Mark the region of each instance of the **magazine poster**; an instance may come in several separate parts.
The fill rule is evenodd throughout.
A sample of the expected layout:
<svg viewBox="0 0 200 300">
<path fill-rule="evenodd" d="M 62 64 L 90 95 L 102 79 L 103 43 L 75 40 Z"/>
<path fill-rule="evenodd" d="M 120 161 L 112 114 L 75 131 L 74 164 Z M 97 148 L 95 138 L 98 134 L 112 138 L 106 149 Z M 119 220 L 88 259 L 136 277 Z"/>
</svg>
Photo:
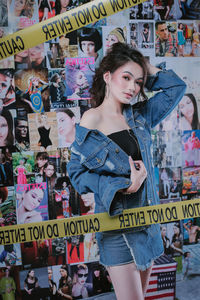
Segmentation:
<svg viewBox="0 0 200 300">
<path fill-rule="evenodd" d="M 13 178 L 13 171 L 12 158 L 12 154 L 15 150 L 14 147 L 10 146 L 11 147 L 1 147 L 0 150 L 0 186 L 12 186 L 14 185 Z"/>
<path fill-rule="evenodd" d="M 81 235 L 75 235 L 77 236 L 72 236 L 67 239 L 67 263 L 70 264 L 84 262 L 84 240 L 85 236 Z"/>
<path fill-rule="evenodd" d="M 20 265 L 22 264 L 21 253 L 21 249 L 20 244 L 16 243 L 17 244 L 4 245 L 0 245 L 0 267 L 8 267 Z"/>
<path fill-rule="evenodd" d="M 129 27 L 130 26 L 126 25 L 122 27 L 110 26 L 103 26 L 102 29 L 103 48 L 103 51 L 104 55 L 107 53 L 113 44 L 117 42 L 128 43 L 130 42 L 130 36 Z"/>
<path fill-rule="evenodd" d="M 94 76 L 95 65 L 95 61 L 94 57 L 78 57 L 76 58 L 66 58 L 65 60 L 66 82 L 66 95 L 68 100 L 89 99 L 90 99 L 90 95 L 89 90 L 91 86 L 92 80 L 93 74 Z"/>
<path fill-rule="evenodd" d="M 111 26 L 118 26 L 120 24 L 124 24 L 128 26 L 129 18 L 129 11 L 128 9 L 120 11 L 118 14 L 115 14 L 111 15 L 106 18 L 106 24 L 104 25 Z"/>
<path fill-rule="evenodd" d="M 16 71 L 14 76 L 16 89 L 15 91 L 16 95 L 16 105 L 18 109 L 23 108 L 29 113 L 34 113 L 32 112 L 38 113 L 50 110 L 49 93 L 48 89 L 49 85 L 48 80 L 48 70 L 44 68 L 45 69 L 25 69 Z"/>
<path fill-rule="evenodd" d="M 16 211 L 16 204 L 15 195 L 14 186 L 10 186 L 6 187 L 0 187 L 0 196 L 1 200 L 0 207 L 0 227 L 8 226 L 17 224 Z"/>
<path fill-rule="evenodd" d="M 189 284 L 188 281 L 194 278 L 195 281 L 195 275 L 196 275 L 200 275 L 200 271 L 199 273 L 200 267 L 200 245 L 198 242 L 197 244 L 185 245 L 183 247 L 184 254 L 183 259 L 183 270 L 182 274 L 183 278 L 181 279 L 186 280 L 185 283 L 185 284 Z M 196 280 L 198 280 L 198 276 L 196 278 Z"/>
<path fill-rule="evenodd" d="M 93 57 L 95 60 L 95 65 L 96 69 L 98 67 L 103 55 L 102 33 L 101 28 L 94 27 L 96 28 L 87 27 L 83 27 L 85 28 L 78 29 L 78 56 L 81 57 Z"/>
<path fill-rule="evenodd" d="M 186 21 L 180 22 L 179 20 L 178 25 L 177 35 L 178 43 L 178 54 L 179 56 L 190 57 L 190 56 L 195 57 L 199 57 L 200 55 L 200 41 L 199 37 L 200 31 L 200 25 L 198 21 L 194 22 L 190 21 Z"/>
<path fill-rule="evenodd" d="M 57 110 L 56 115 L 57 119 L 58 145 L 59 148 L 70 147 L 73 142 L 75 139 L 75 128 L 76 124 L 80 122 L 80 107 L 74 107 L 70 108 L 62 109 Z"/>
<path fill-rule="evenodd" d="M 34 152 L 32 151 L 26 151 L 22 152 L 16 152 L 12 154 L 13 170 L 14 180 L 15 184 L 25 184 L 34 182 L 35 177 L 34 174 L 33 169 L 34 171 Z"/>
<path fill-rule="evenodd" d="M 88 262 L 97 261 L 99 260 L 99 251 L 96 238 L 95 237 L 95 233 L 89 233 L 84 236 L 84 262 Z"/>
<path fill-rule="evenodd" d="M 88 192 L 90 193 L 87 193 L 80 195 L 80 205 L 81 215 L 87 215 L 94 214 L 95 206 L 94 193 Z"/>
<path fill-rule="evenodd" d="M 2 111 L 2 109 L 6 109 L 6 110 L 15 108 L 15 98 L 16 100 L 15 93 L 14 72 L 14 70 L 12 69 L 0 69 L 0 80 L 1 84 L 0 95 L 0 111 Z M 2 87 L 3 85 L 3 89 Z"/>
<path fill-rule="evenodd" d="M 37 299 L 37 298 L 42 296 L 43 295 L 45 296 L 48 292 L 49 288 L 48 275 L 47 276 L 48 272 L 47 266 L 42 268 L 35 268 L 27 270 L 20 270 L 19 274 L 20 286 L 20 292 L 22 299 L 26 299 L 26 297 L 30 297 L 30 294 L 26 291 L 29 290 L 30 290 L 30 285 L 28 279 L 29 277 L 33 278 L 34 282 L 34 284 L 32 284 L 34 298 Z"/>
<path fill-rule="evenodd" d="M 152 0 L 148 0 L 144 3 L 142 3 L 137 5 L 130 8 L 130 14 L 129 16 L 130 20 L 135 19 L 153 19 L 155 17 L 156 19 L 156 16 L 154 16 L 153 8 L 154 4 L 154 1 Z"/>
<path fill-rule="evenodd" d="M 142 21 L 138 21 L 137 28 L 138 26 L 138 50 L 140 50 L 143 54 L 145 56 L 153 56 L 154 51 L 154 25 L 153 21 L 144 22 Z M 132 35 L 134 38 L 134 30 L 132 31 Z M 130 29 L 134 29 L 134 27 L 133 25 Z"/>
<path fill-rule="evenodd" d="M 183 179 L 182 194 L 195 194 L 200 192 L 200 167 L 186 167 L 188 168 L 184 168 L 182 172 L 183 174 Z"/>
<path fill-rule="evenodd" d="M 62 265 L 66 264 L 66 252 L 67 254 L 66 247 L 66 239 L 68 238 L 57 238 L 52 240 L 52 265 Z"/>
<path fill-rule="evenodd" d="M 49 86 L 50 96 L 51 106 L 52 110 L 61 108 L 65 108 L 67 103 L 66 90 L 66 84 L 65 73 L 65 69 L 61 68 L 62 69 L 49 69 L 48 75 L 49 79 Z"/>
<path fill-rule="evenodd" d="M 78 57 L 78 44 L 77 35 L 77 31 L 73 31 L 69 33 L 68 32 L 65 36 L 61 36 L 60 35 L 59 40 L 60 58 L 61 66 L 64 67 L 65 67 L 65 58 L 76 57 Z"/>
<path fill-rule="evenodd" d="M 168 21 L 161 24 L 158 22 L 155 23 L 155 36 L 156 34 L 155 41 L 155 56 L 160 56 L 177 57 L 178 53 L 177 33 L 177 23 L 175 22 L 168 22 Z M 163 43 L 163 39 L 168 41 Z M 163 31 L 164 29 L 164 36 L 162 35 Z M 168 36 L 168 40 L 167 38 Z"/>
<path fill-rule="evenodd" d="M 188 244 L 192 244 L 199 243 L 200 239 L 200 218 L 189 218 L 191 219 L 187 219 L 183 220 L 183 227 L 184 241 L 184 245 Z"/>
<path fill-rule="evenodd" d="M 183 168 L 189 167 L 193 167 L 200 166 L 200 130 L 190 130 L 188 131 L 183 131 L 182 136 L 182 164 Z"/>
<path fill-rule="evenodd" d="M 160 199 L 165 198 L 163 199 L 170 198 L 178 198 L 181 196 L 182 186 L 182 175 L 181 168 L 159 168 L 159 195 Z"/>
<path fill-rule="evenodd" d="M 16 196 L 17 216 L 17 224 L 31 223 L 35 222 L 39 222 L 43 221 L 48 220 L 48 199 L 47 186 L 46 182 L 41 182 L 43 183 L 20 184 L 15 185 L 16 192 Z"/>
<path fill-rule="evenodd" d="M 30 142 L 30 146 L 32 150 L 37 151 L 49 151 L 57 149 L 58 144 L 57 137 L 57 125 L 56 112 L 46 112 L 42 113 L 38 113 L 28 114 L 29 132 Z"/>
<path fill-rule="evenodd" d="M 57 1 L 53 0 L 51 1 L 49 0 L 39 0 L 38 3 L 38 10 L 39 18 L 39 22 L 43 21 L 47 19 L 49 19 L 54 16 L 55 16 L 55 2 Z"/>
<path fill-rule="evenodd" d="M 11 56 L 7 58 L 0 61 L 0 69 L 12 69 L 16 66 L 14 64 L 14 60 L 13 56 Z M 8 27 L 1 27 L 2 25 L 1 26 L 1 21 L 3 18 L 2 16 L 2 19 L 0 15 L 1 20 L 0 21 L 0 39 L 12 33 L 12 30 Z M 1 8 L 2 10 L 4 9 L 2 8 Z M 4 18 L 6 17 L 5 15 Z"/>
<path fill-rule="evenodd" d="M 47 266 L 53 264 L 55 264 L 54 259 L 54 257 L 52 251 L 52 244 L 53 240 L 36 240 L 38 241 L 34 241 L 21 244 L 21 248 L 22 260 L 23 269 L 38 268 Z"/>
<path fill-rule="evenodd" d="M 7 1 L 1 0 L 1 4 L 0 17 L 0 27 L 7 27 L 8 25 L 8 5 Z"/>
<path fill-rule="evenodd" d="M 28 125 L 28 119 L 26 111 L 22 108 L 17 110 L 17 115 L 14 119 L 15 131 L 14 130 L 15 136 L 15 145 L 16 149 L 15 150 L 19 152 L 28 151 L 30 150 L 29 132 Z"/>
<path fill-rule="evenodd" d="M 8 4 L 8 13 L 9 11 L 8 17 L 9 27 L 12 27 L 13 31 L 16 31 L 23 28 L 28 27 L 35 24 L 39 22 L 38 13 L 38 2 L 37 0 L 29 1 L 27 4 L 24 0 L 22 4 L 17 0 L 12 0 L 7 2 Z"/>
<path fill-rule="evenodd" d="M 130 35 L 130 44 L 133 46 L 131 47 L 138 48 L 139 38 L 138 22 L 130 21 L 129 25 Z"/>
</svg>

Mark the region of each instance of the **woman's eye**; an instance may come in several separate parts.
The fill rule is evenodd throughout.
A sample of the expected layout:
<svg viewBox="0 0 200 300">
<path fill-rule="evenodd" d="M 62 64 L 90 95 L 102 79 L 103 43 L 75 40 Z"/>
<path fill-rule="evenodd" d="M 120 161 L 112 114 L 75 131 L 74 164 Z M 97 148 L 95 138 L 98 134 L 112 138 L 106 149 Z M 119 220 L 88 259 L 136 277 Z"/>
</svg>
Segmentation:
<svg viewBox="0 0 200 300">
<path fill-rule="evenodd" d="M 128 81 L 131 79 L 127 76 L 124 76 L 124 78 L 127 82 Z"/>
<path fill-rule="evenodd" d="M 138 81 L 135 83 L 141 87 L 143 83 L 142 81 Z"/>
</svg>

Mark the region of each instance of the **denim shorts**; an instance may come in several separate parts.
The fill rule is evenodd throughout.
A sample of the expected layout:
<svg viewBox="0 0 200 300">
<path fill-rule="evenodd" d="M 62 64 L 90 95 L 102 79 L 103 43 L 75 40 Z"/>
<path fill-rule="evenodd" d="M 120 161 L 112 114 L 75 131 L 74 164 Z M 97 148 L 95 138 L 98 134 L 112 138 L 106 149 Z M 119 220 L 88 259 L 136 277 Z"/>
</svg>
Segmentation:
<svg viewBox="0 0 200 300">
<path fill-rule="evenodd" d="M 130 263 L 134 262 L 138 270 L 145 270 L 150 267 L 155 259 L 162 255 L 163 251 L 163 244 L 160 232 L 160 228 L 159 224 L 153 224 L 144 229 L 140 231 L 135 231 L 134 229 L 122 230 L 117 230 L 113 231 L 96 233 L 96 237 L 99 248 L 100 254 L 100 263 L 107 267 L 112 266 L 116 266 Z"/>
</svg>

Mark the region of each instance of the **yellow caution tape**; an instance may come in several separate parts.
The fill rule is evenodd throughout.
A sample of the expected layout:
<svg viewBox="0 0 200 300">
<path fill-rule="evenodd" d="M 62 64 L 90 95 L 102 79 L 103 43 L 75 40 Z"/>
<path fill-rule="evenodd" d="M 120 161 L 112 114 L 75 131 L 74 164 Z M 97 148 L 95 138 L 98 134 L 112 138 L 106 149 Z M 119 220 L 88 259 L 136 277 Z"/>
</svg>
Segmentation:
<svg viewBox="0 0 200 300">
<path fill-rule="evenodd" d="M 23 29 L 0 39 L 0 60 L 16 54 L 23 51 L 48 41 L 52 39 L 68 33 L 95 22 L 101 19 L 109 16 L 131 7 L 137 5 L 146 1 L 146 0 L 94 0 L 90 2 L 46 20 L 32 26 Z"/>
<path fill-rule="evenodd" d="M 157 205 L 125 210 L 120 216 L 111 217 L 106 213 L 102 213 L 55 220 L 45 221 L 39 223 L 21 224 L 22 225 L 7 226 L 0 229 L 0 245 L 29 242 L 31 241 L 38 240 L 51 239 L 69 236 L 98 232 L 130 228 L 154 224 L 172 222 L 190 218 L 195 218 L 200 216 L 200 199 L 194 199 L 196 200 L 191 200 Z"/>
</svg>

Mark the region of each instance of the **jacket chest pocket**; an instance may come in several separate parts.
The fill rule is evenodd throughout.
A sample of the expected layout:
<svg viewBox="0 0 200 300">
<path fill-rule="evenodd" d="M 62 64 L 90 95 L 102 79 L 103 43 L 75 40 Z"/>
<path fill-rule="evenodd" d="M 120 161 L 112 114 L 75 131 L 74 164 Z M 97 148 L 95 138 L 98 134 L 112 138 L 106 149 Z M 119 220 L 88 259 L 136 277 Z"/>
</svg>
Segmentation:
<svg viewBox="0 0 200 300">
<path fill-rule="evenodd" d="M 108 154 L 108 150 L 104 148 L 99 151 L 89 156 L 83 161 L 83 165 L 84 165 L 89 169 L 91 170 L 96 169 L 102 170 L 102 168 L 105 168 L 105 165 Z"/>
</svg>

